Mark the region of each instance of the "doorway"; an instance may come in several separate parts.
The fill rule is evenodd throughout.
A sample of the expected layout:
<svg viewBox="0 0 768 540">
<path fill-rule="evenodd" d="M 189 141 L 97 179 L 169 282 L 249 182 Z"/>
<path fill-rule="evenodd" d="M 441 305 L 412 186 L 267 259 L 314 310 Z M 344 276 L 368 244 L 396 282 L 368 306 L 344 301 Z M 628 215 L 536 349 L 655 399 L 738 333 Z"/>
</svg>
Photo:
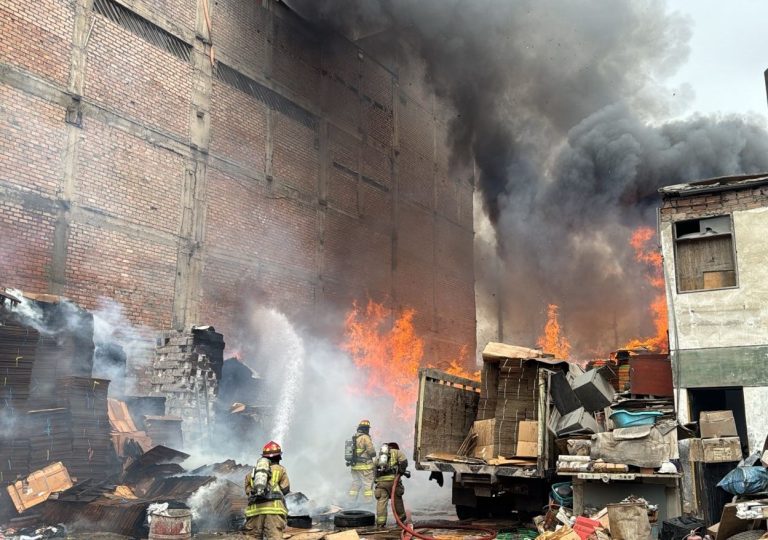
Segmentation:
<svg viewBox="0 0 768 540">
<path fill-rule="evenodd" d="M 742 387 L 730 387 L 728 388 L 698 388 L 688 389 L 690 416 L 692 421 L 698 421 L 700 413 L 704 411 L 730 410 L 733 414 L 738 434 L 741 441 L 742 448 L 746 456 L 749 453 L 747 427 L 744 403 L 744 396 Z"/>
</svg>

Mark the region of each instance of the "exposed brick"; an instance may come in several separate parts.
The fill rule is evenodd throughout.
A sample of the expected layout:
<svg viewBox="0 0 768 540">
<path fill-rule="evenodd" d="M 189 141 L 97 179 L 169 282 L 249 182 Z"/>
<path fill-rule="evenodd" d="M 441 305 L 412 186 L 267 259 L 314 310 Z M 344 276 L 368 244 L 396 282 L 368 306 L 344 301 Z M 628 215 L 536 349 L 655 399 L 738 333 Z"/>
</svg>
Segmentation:
<svg viewBox="0 0 768 540">
<path fill-rule="evenodd" d="M 246 94 L 214 80 L 211 99 L 211 138 L 210 147 L 212 153 L 238 163 L 247 168 L 263 174 L 265 170 L 267 115 L 267 108 L 263 103 Z"/>
<path fill-rule="evenodd" d="M 317 136 L 316 132 L 279 113 L 275 113 L 275 132 L 274 139 L 273 172 L 275 178 L 289 185 L 306 193 L 316 195 L 319 172 L 319 161 Z"/>
<path fill-rule="evenodd" d="M 131 321 L 158 330 L 171 325 L 179 253 L 189 239 L 180 237 L 182 216 L 201 218 L 203 239 L 196 252 L 202 257 L 201 291 L 192 291 L 193 302 L 198 299 L 201 319 L 228 335 L 236 336 L 246 305 L 274 306 L 332 339 L 341 338 L 341 321 L 353 301 L 364 302 L 370 297 L 396 310 L 415 309 L 415 324 L 431 355 L 454 359 L 464 344 L 474 351 L 474 310 L 472 252 L 472 186 L 448 175 L 451 149 L 440 132 L 447 130 L 442 115 L 438 123 L 420 65 L 401 66 L 396 87 L 390 72 L 348 40 L 325 34 L 321 44 L 297 17 L 278 3 L 268 7 L 252 0 L 211 1 L 213 42 L 220 60 L 256 79 L 272 81 L 276 90 L 318 112 L 328 136 L 271 110 L 261 101 L 214 79 L 210 99 L 210 156 L 193 150 L 185 159 L 167 149 L 162 133 L 188 143 L 194 67 L 96 14 L 88 45 L 84 100 L 104 107 L 110 114 L 85 115 L 78 135 L 65 274 L 65 293 L 85 307 L 94 307 L 102 295 L 122 302 Z M 67 127 L 63 108 L 0 85 L 0 154 L 5 166 L 0 176 L 0 274 L 6 284 L 37 292 L 51 292 L 54 249 L 55 212 L 62 202 Z M 6 0 L 0 8 L 5 39 L 0 49 L 0 60 L 30 71 L 64 89 L 69 76 L 74 4 L 66 0 Z M 196 28 L 197 0 L 135 0 L 180 28 Z M 197 195 L 201 215 L 189 215 L 191 179 L 186 169 L 207 170 L 206 191 Z M 273 183 L 263 181 L 271 136 Z M 394 148 L 394 107 L 398 107 L 399 141 Z"/>
<path fill-rule="evenodd" d="M 78 171 L 76 178 L 76 194 L 79 204 L 136 224 L 174 235 L 179 233 L 181 216 L 181 196 L 185 172 L 183 158 L 94 120 L 87 123 L 81 132 Z"/>
<path fill-rule="evenodd" d="M 215 3 L 212 12 L 213 39 L 216 47 L 233 63 L 235 68 L 250 74 L 257 74 L 264 69 L 266 61 L 267 37 L 270 15 L 268 11 L 261 7 L 260 3 L 252 0 L 229 0 Z"/>
<path fill-rule="evenodd" d="M 15 186 L 20 189 L 54 196 L 58 189 L 63 170 L 61 156 L 67 140 L 64 119 L 65 112 L 63 108 L 45 102 L 4 85 L 0 85 L 0 153 L 3 165 L 0 169 L 0 182 Z"/>
<path fill-rule="evenodd" d="M 2 286 L 21 289 L 29 292 L 44 293 L 49 291 L 52 246 L 55 226 L 55 216 L 45 211 L 0 199 L 0 276 L 2 276 Z"/>
<path fill-rule="evenodd" d="M 192 84 L 192 66 L 158 47 L 151 45 L 134 34 L 100 16 L 96 16 L 89 44 L 85 96 L 113 109 L 163 131 L 172 133 L 186 138 L 189 130 L 190 103 Z"/>
<path fill-rule="evenodd" d="M 288 267 L 310 271 L 316 268 L 315 253 L 317 239 L 315 211 L 293 200 L 282 197 L 271 196 L 264 186 L 246 178 L 239 178 L 211 168 L 209 174 L 207 195 L 208 203 L 207 215 L 206 244 L 217 253 L 231 253 L 232 257 L 283 265 Z"/>
<path fill-rule="evenodd" d="M 399 189 L 403 197 L 418 203 L 429 209 L 434 208 L 434 176 L 435 176 L 433 164 L 425 158 L 405 148 L 400 152 L 399 165 Z"/>
<path fill-rule="evenodd" d="M 128 231 L 118 231 L 87 224 L 76 223 L 71 226 L 68 250 L 66 274 L 67 280 L 66 295 L 88 310 L 96 307 L 98 298 L 108 297 L 122 304 L 129 319 L 157 329 L 170 328 L 176 266 L 176 247 L 154 243 Z"/>
<path fill-rule="evenodd" d="M 4 0 L 0 5 L 0 34 L 2 38 L 0 49 L 0 61 L 23 68 L 41 77 L 66 85 L 69 75 L 69 61 L 74 24 L 74 3 L 63 0 Z"/>
<path fill-rule="evenodd" d="M 324 271 L 332 276 L 344 279 L 353 286 L 370 292 L 380 298 L 391 290 L 391 237 L 365 227 L 360 221 L 329 210 L 326 223 L 326 230 Z"/>
</svg>

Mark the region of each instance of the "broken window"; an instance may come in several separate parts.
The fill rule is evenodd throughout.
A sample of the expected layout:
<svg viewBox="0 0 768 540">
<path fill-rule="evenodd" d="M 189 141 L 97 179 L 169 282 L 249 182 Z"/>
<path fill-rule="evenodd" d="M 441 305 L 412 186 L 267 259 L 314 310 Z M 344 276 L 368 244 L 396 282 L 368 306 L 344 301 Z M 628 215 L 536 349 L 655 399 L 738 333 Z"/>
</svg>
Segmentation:
<svg viewBox="0 0 768 540">
<path fill-rule="evenodd" d="M 710 218 L 682 221 L 674 224 L 675 240 L 675 260 L 678 292 L 717 289 L 737 286 L 737 280 L 731 221 L 730 216 L 719 216 Z"/>
</svg>

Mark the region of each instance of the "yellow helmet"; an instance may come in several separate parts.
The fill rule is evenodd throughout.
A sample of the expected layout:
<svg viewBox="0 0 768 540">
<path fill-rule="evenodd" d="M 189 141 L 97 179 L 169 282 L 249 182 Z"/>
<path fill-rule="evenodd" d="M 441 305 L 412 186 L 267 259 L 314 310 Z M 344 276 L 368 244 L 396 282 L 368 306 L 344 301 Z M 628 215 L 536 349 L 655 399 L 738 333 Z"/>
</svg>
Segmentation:
<svg viewBox="0 0 768 540">
<path fill-rule="evenodd" d="M 358 426 L 358 430 L 369 430 L 371 426 L 370 420 L 364 419 L 360 421 Z"/>
</svg>

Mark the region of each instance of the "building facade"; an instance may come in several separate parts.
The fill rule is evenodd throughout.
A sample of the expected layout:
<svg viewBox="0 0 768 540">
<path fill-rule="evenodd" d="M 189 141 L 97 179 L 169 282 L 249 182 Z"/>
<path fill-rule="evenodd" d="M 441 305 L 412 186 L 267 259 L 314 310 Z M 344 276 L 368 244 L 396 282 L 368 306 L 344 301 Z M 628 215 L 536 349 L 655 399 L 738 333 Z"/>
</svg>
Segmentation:
<svg viewBox="0 0 768 540">
<path fill-rule="evenodd" d="M 381 63 L 356 44 L 338 35 L 319 34 L 283 4 L 272 0 L 14 0 L 0 4 L 0 29 L 5 37 L 0 49 L 0 284 L 32 292 L 61 294 L 91 309 L 102 295 L 120 302 L 133 322 L 157 330 L 205 322 L 229 336 L 246 301 L 272 306 L 305 321 L 340 320 L 353 301 L 377 300 L 398 309 L 414 308 L 416 327 L 433 359 L 455 359 L 462 347 L 475 351 L 472 179 L 451 175 L 444 118 L 417 75 L 402 71 L 393 59 Z"/>
<path fill-rule="evenodd" d="M 663 200 L 660 212 L 660 227 L 669 314 L 670 342 L 679 413 L 683 420 L 697 421 L 701 410 L 733 410 L 742 441 L 748 441 L 750 451 L 761 448 L 768 432 L 768 270 L 768 247 L 765 236 L 768 229 L 768 174 L 720 178 L 666 187 L 660 190 Z"/>
</svg>

